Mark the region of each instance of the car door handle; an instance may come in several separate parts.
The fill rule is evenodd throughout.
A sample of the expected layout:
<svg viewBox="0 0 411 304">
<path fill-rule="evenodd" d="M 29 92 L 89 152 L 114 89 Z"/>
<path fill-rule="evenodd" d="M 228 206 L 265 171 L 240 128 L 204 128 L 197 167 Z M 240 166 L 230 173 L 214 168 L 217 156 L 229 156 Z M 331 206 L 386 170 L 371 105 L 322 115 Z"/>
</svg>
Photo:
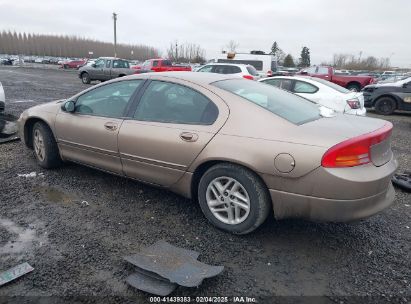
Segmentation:
<svg viewBox="0 0 411 304">
<path fill-rule="evenodd" d="M 197 141 L 198 137 L 198 135 L 194 133 L 188 132 L 183 132 L 180 134 L 180 138 L 185 141 L 189 142 L 193 142 Z"/>
<path fill-rule="evenodd" d="M 115 131 L 117 128 L 118 127 L 116 123 L 110 122 L 106 122 L 104 125 L 105 129 L 106 129 L 110 131 Z"/>
</svg>

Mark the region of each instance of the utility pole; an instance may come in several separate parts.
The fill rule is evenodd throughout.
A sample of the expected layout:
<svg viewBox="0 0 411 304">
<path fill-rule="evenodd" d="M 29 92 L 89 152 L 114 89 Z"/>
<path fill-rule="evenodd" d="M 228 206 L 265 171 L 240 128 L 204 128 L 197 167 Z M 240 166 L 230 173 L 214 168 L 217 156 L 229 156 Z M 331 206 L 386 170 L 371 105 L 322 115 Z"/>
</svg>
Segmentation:
<svg viewBox="0 0 411 304">
<path fill-rule="evenodd" d="M 114 57 L 117 57 L 117 41 L 116 28 L 117 14 L 113 12 L 114 28 Z"/>
<path fill-rule="evenodd" d="M 178 47 L 177 40 L 175 45 L 176 49 L 176 55 L 175 60 L 177 63 L 178 59 Z"/>
</svg>

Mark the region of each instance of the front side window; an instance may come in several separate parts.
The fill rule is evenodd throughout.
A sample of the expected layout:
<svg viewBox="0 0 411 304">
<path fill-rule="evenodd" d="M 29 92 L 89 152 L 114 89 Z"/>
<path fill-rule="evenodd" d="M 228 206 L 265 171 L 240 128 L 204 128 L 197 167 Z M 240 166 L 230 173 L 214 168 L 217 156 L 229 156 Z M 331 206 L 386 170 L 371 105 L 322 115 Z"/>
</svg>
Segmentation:
<svg viewBox="0 0 411 304">
<path fill-rule="evenodd" d="M 294 91 L 296 93 L 306 93 L 310 94 L 314 93 L 318 91 L 318 89 L 317 87 L 306 82 L 296 80 L 298 81 L 295 82 Z"/>
<path fill-rule="evenodd" d="M 124 116 L 124 112 L 133 94 L 143 81 L 144 80 L 131 80 L 129 81 L 125 81 L 117 82 L 99 87 L 84 94 L 77 98 L 75 105 L 75 113 L 106 117 L 119 118 Z"/>
<path fill-rule="evenodd" d="M 105 64 L 105 60 L 103 59 L 98 59 L 95 63 L 95 68 L 104 68 Z"/>
<path fill-rule="evenodd" d="M 133 118 L 138 120 L 167 123 L 187 124 L 200 125 L 210 125 L 218 118 L 218 110 L 217 106 L 201 93 L 187 87 L 173 83 L 158 81 L 152 81 L 146 90 L 139 103 Z"/>
<path fill-rule="evenodd" d="M 320 111 L 318 106 L 314 103 L 306 99 L 296 95 L 269 85 L 265 85 L 257 82 L 241 79 L 231 79 L 214 82 L 213 85 L 221 89 L 225 90 L 243 98 L 257 105 L 262 107 L 278 116 L 282 117 L 292 123 L 299 125 L 309 121 L 315 120 L 320 118 Z"/>
<path fill-rule="evenodd" d="M 153 66 L 154 67 L 158 66 L 158 61 L 153 61 L 152 67 Z"/>
</svg>

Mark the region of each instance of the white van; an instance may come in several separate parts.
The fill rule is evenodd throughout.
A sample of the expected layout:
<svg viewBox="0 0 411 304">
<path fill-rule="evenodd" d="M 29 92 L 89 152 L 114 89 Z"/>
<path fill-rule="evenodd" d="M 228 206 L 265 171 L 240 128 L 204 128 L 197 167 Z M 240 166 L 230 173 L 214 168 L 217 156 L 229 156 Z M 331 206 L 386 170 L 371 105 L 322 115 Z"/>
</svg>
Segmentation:
<svg viewBox="0 0 411 304">
<path fill-rule="evenodd" d="M 212 60 L 212 62 L 223 63 L 239 64 L 252 65 L 262 77 L 269 77 L 273 75 L 277 70 L 277 63 L 273 55 L 267 54 L 259 54 L 237 53 L 222 53 L 220 56 Z"/>
</svg>

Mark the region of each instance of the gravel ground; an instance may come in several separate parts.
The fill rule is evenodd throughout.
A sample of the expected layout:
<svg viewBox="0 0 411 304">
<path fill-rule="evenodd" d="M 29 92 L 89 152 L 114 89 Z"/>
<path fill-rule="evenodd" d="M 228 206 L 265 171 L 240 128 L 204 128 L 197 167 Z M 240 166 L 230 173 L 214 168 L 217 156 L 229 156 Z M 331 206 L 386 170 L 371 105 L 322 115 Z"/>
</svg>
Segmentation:
<svg viewBox="0 0 411 304">
<path fill-rule="evenodd" d="M 310 300 L 321 303 L 370 302 L 392 302 L 409 303 L 411 295 L 410 231 L 411 223 L 411 194 L 397 190 L 396 202 L 385 211 L 369 219 L 349 224 L 335 224 L 313 223 L 301 220 L 289 220 L 277 221 L 270 219 L 258 230 L 250 235 L 236 236 L 217 230 L 206 221 L 197 204 L 166 191 L 71 163 L 59 169 L 47 171 L 37 166 L 32 151 L 25 148 L 21 142 L 0 144 L 0 270 L 8 269 L 24 261 L 28 262 L 36 269 L 22 278 L 0 288 L 0 297 L 19 296 L 47 296 L 64 297 L 70 301 L 79 297 L 93 302 L 149 302 L 149 295 L 127 286 L 124 279 L 132 272 L 132 267 L 122 260 L 123 256 L 138 252 L 141 248 L 162 239 L 178 246 L 199 251 L 199 260 L 214 265 L 225 265 L 225 270 L 220 276 L 207 280 L 198 288 L 178 288 L 172 296 L 189 296 L 193 299 L 198 296 L 253 296 L 261 302 L 276 302 Z M 0 71 L 0 80 L 3 84 L 7 100 L 7 113 L 18 115 L 25 109 L 39 103 L 70 96 L 90 86 L 84 85 L 73 71 L 4 67 Z M 411 170 L 411 115 L 403 113 L 384 118 L 394 123 L 393 149 L 399 161 L 400 171 Z M 36 172 L 36 177 L 18 177 L 31 172 Z"/>
</svg>

